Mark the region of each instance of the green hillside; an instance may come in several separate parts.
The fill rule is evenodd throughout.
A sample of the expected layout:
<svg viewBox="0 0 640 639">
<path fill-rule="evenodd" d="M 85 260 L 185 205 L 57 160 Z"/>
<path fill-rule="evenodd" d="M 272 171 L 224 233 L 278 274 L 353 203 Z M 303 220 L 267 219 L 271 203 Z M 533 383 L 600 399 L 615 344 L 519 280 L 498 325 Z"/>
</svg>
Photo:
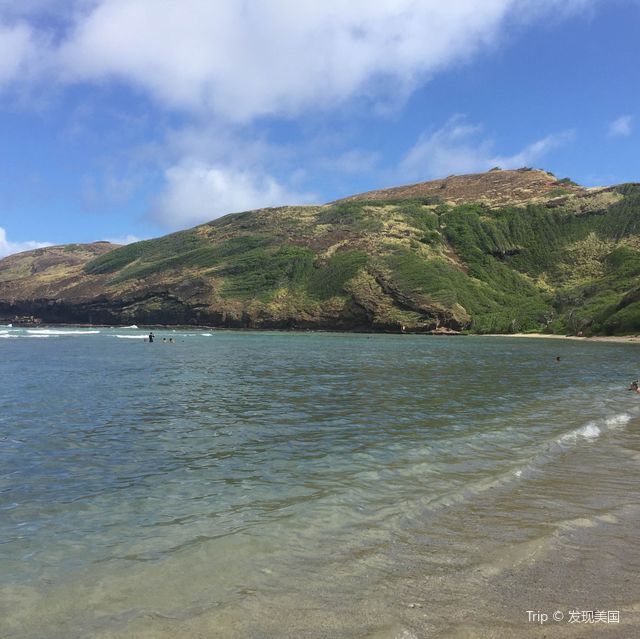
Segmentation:
<svg viewBox="0 0 640 639">
<path fill-rule="evenodd" d="M 361 196 L 323 206 L 273 208 L 230 215 L 189 230 L 103 252 L 66 271 L 58 259 L 54 270 L 24 266 L 28 257 L 50 255 L 53 249 L 41 249 L 0 260 L 0 316 L 29 313 L 48 321 L 156 324 L 194 324 L 244 327 L 314 328 L 356 330 L 449 330 L 479 332 L 547 331 L 559 333 L 620 334 L 640 332 L 640 185 L 633 184 L 594 190 L 585 189 L 541 171 L 498 171 L 456 178 L 447 185 L 412 185 L 411 197 L 398 196 L 397 190 L 375 192 L 376 200 Z"/>
</svg>

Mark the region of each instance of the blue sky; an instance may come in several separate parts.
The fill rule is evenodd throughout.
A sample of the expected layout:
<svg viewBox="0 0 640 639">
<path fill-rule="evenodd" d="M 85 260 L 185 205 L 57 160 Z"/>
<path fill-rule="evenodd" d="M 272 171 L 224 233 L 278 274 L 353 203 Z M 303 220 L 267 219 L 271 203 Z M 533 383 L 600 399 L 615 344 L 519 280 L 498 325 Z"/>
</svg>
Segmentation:
<svg viewBox="0 0 640 639">
<path fill-rule="evenodd" d="M 589 186 L 640 180 L 639 140 L 640 120 L 640 1 L 632 0 L 335 0 L 162 0 L 0 0 L 0 256 L 41 244 L 148 238 L 207 221 L 229 212 L 282 204 L 320 203 L 365 190 L 492 168 L 541 167 Z"/>
</svg>

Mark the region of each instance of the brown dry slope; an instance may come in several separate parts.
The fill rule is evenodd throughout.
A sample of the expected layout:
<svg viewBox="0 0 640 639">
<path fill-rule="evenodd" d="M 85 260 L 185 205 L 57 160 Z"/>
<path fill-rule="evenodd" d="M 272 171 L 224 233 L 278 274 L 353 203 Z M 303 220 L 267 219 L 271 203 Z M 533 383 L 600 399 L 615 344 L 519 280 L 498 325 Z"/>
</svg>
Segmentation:
<svg viewBox="0 0 640 639">
<path fill-rule="evenodd" d="M 441 179 L 362 193 L 339 200 L 339 202 L 367 200 L 386 200 L 428 198 L 433 197 L 445 203 L 457 204 L 473 202 L 481 202 L 493 207 L 542 202 L 557 196 L 576 194 L 586 194 L 588 190 L 569 181 L 559 180 L 549 172 L 536 169 L 499 170 L 495 169 L 486 173 L 470 174 L 458 176 L 454 175 Z"/>
<path fill-rule="evenodd" d="M 0 317 L 10 321 L 13 315 L 26 314 L 39 316 L 38 307 L 42 305 L 54 306 L 56 301 L 67 298 L 79 299 L 95 297 L 95 283 L 90 284 L 84 276 L 84 267 L 86 263 L 119 247 L 118 245 L 103 241 L 99 241 L 88 244 L 71 244 L 42 248 L 11 255 L 0 261 Z M 85 317 L 79 317 L 78 321 L 85 321 Z M 3 313 L 2 304 L 7 310 Z M 61 316 L 60 321 L 67 319 Z"/>
</svg>

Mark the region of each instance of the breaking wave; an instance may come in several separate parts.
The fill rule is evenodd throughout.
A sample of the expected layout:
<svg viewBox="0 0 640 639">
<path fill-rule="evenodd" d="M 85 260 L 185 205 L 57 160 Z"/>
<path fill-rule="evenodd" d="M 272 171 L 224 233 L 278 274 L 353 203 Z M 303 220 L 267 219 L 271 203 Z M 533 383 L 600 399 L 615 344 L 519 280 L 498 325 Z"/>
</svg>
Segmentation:
<svg viewBox="0 0 640 639">
<path fill-rule="evenodd" d="M 560 445 L 575 443 L 582 439 L 588 441 L 597 439 L 604 433 L 626 425 L 632 419 L 632 415 L 626 413 L 622 413 L 605 419 L 597 421 L 592 421 L 581 427 L 575 429 L 558 437 L 554 442 Z"/>
<path fill-rule="evenodd" d="M 33 336 L 39 335 L 37 336 L 62 335 L 89 335 L 98 334 L 101 332 L 98 330 L 67 330 L 45 329 L 27 329 L 26 332 Z"/>
</svg>

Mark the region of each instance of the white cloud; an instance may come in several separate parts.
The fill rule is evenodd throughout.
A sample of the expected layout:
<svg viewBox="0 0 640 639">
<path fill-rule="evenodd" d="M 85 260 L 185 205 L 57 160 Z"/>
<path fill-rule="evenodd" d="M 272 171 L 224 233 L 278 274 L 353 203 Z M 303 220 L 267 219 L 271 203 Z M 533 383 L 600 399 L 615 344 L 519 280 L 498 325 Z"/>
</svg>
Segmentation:
<svg viewBox="0 0 640 639">
<path fill-rule="evenodd" d="M 310 108 L 332 108 L 356 96 L 396 103 L 433 74 L 498 45 L 509 23 L 536 20 L 568 8 L 576 12 L 596 0 L 456 0 L 447 3 L 436 0 L 308 0 L 253 0 L 247 3 L 236 0 L 78 0 L 62 16 L 66 28 L 58 28 L 56 43 L 39 49 L 39 66 L 45 82 L 100 82 L 112 78 L 142 89 L 166 107 L 215 114 L 229 121 L 249 121 L 263 115 L 296 115 Z M 49 7 L 52 2 L 31 0 L 26 5 Z"/>
<path fill-rule="evenodd" d="M 633 126 L 632 127 L 633 119 L 631 115 L 622 115 L 610 123 L 608 127 L 608 133 L 609 137 L 626 137 L 631 135 Z"/>
<path fill-rule="evenodd" d="M 270 166 L 285 163 L 298 156 L 301 150 L 291 144 L 275 144 L 266 139 L 259 127 L 249 127 L 241 129 L 224 125 L 215 120 L 186 125 L 168 132 L 163 148 L 167 155 L 162 159 L 179 157 L 191 161 L 195 158 L 206 164 L 230 166 L 235 170 L 245 168 L 263 166 L 267 161 Z"/>
<path fill-rule="evenodd" d="M 244 121 L 266 114 L 290 115 L 310 106 L 330 107 L 357 94 L 375 92 L 376 79 L 385 78 L 395 82 L 397 91 L 408 91 L 426 74 L 467 57 L 491 43 L 515 0 L 486 0 L 481 4 L 467 0 L 449 3 L 408 0 L 365 0 L 309 2 L 294 0 L 255 0 L 249 4 L 231 0 L 193 0 L 165 1 L 159 10 L 157 0 L 112 0 L 102 3 L 77 24 L 77 28 L 58 53 L 62 70 L 68 81 L 120 78 L 144 89 L 166 106 L 214 112 L 229 120 Z"/>
<path fill-rule="evenodd" d="M 406 154 L 401 163 L 398 178 L 405 181 L 444 177 L 448 175 L 469 173 L 487 170 L 495 166 L 503 168 L 518 168 L 536 163 L 550 151 L 567 143 L 574 134 L 570 131 L 549 135 L 528 145 L 513 155 L 500 155 L 493 151 L 494 143 L 490 138 L 481 138 L 482 126 L 469 123 L 463 115 L 455 115 L 444 126 L 436 131 L 422 134 L 412 149 Z"/>
<path fill-rule="evenodd" d="M 308 202 L 313 199 L 313 195 L 291 192 L 272 177 L 262 173 L 211 165 L 192 160 L 171 167 L 165 171 L 166 187 L 159 197 L 151 213 L 151 217 L 166 227 L 174 229 L 206 222 L 228 213 L 267 207 Z"/>
<path fill-rule="evenodd" d="M 571 130 L 565 130 L 565 131 L 548 135 L 526 146 L 520 151 L 510 156 L 495 156 L 487 160 L 493 166 L 500 166 L 503 168 L 517 168 L 531 165 L 539 161 L 551 151 L 555 149 L 563 146 L 573 139 L 575 133 Z"/>
<path fill-rule="evenodd" d="M 25 24 L 8 25 L 0 23 L 0 88 L 22 76 L 33 64 L 37 55 L 38 48 L 33 30 Z"/>
<path fill-rule="evenodd" d="M 12 254 L 44 247 L 53 245 L 51 243 L 47 242 L 26 241 L 22 242 L 12 242 L 7 239 L 5 228 L 0 227 L 0 258 L 5 257 L 8 255 Z"/>
</svg>

